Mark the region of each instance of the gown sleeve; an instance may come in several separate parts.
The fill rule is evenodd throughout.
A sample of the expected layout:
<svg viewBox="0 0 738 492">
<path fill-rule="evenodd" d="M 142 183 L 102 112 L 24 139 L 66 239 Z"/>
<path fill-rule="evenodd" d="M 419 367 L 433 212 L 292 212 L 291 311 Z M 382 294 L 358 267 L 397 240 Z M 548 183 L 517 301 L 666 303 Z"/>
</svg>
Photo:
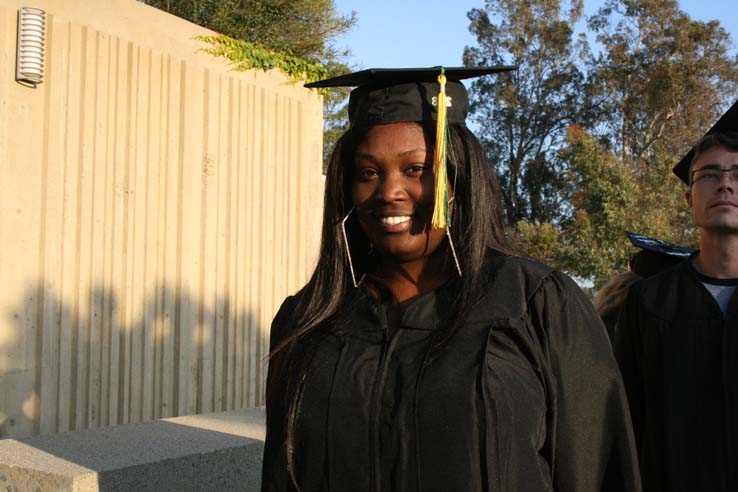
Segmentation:
<svg viewBox="0 0 738 492">
<path fill-rule="evenodd" d="M 285 440 L 283 424 L 286 410 L 284 384 L 275 369 L 280 363 L 276 360 L 270 360 L 267 373 L 266 396 L 266 435 L 264 449 L 262 469 L 262 492 L 270 492 L 278 490 L 286 490 L 290 488 L 284 452 L 284 444 Z M 296 303 L 295 297 L 288 297 L 281 306 L 272 322 L 270 334 L 270 353 L 284 337 L 289 327 L 290 318 Z"/>
<path fill-rule="evenodd" d="M 271 353 L 274 349 L 284 338 L 289 327 L 290 317 L 294 310 L 296 303 L 296 298 L 290 295 L 281 305 L 271 324 L 269 349 Z M 271 400 L 274 395 L 274 386 L 278 383 L 274 381 L 276 374 L 271 370 L 273 365 L 270 363 L 268 367 L 266 391 L 266 399 L 267 403 Z M 267 405 L 267 411 L 269 410 Z"/>
<path fill-rule="evenodd" d="M 571 279 L 558 272 L 552 272 L 528 302 L 533 325 L 537 327 L 549 366 L 550 376 L 547 445 L 553 473 L 554 490 L 571 492 L 614 491 L 636 492 L 641 490 L 636 449 L 629 414 L 626 392 L 604 327 L 591 302 Z"/>
</svg>

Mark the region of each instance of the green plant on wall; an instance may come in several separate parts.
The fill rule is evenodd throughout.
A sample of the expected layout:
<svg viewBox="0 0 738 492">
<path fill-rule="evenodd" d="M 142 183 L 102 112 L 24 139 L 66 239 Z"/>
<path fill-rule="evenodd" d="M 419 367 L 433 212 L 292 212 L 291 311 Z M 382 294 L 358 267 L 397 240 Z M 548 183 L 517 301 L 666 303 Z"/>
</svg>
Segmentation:
<svg viewBox="0 0 738 492">
<path fill-rule="evenodd" d="M 345 73 L 349 70 L 345 65 L 334 62 L 328 62 L 326 66 L 316 61 L 300 58 L 289 54 L 267 49 L 256 44 L 222 35 L 202 36 L 196 38 L 207 44 L 203 51 L 214 56 L 226 58 L 232 62 L 235 71 L 243 71 L 255 69 L 267 71 L 275 68 L 280 70 L 295 82 L 310 82 Z M 328 160 L 337 140 L 347 128 L 347 108 L 346 99 L 349 92 L 347 88 L 340 87 L 329 89 L 319 89 L 320 94 L 324 96 L 324 135 L 323 170 L 325 171 Z"/>
<path fill-rule="evenodd" d="M 318 62 L 302 59 L 288 54 L 270 50 L 249 42 L 220 35 L 214 36 L 201 36 L 196 38 L 210 45 L 202 50 L 212 55 L 226 58 L 232 62 L 235 70 L 240 71 L 255 69 L 267 71 L 275 68 L 280 70 L 293 80 L 300 82 L 305 81 L 309 82 L 319 80 L 327 76 L 327 70 Z"/>
</svg>

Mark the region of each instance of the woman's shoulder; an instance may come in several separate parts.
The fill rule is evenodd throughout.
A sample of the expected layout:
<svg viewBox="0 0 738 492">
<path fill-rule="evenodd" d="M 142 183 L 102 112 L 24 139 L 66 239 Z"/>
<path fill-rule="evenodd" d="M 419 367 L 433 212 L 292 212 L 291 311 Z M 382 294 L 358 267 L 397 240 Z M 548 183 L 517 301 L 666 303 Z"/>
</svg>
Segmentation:
<svg viewBox="0 0 738 492">
<path fill-rule="evenodd" d="M 299 303 L 302 296 L 302 292 L 298 292 L 292 295 L 288 295 L 283 301 L 274 317 L 274 322 L 284 321 L 288 316 L 290 314 L 294 312 L 296 307 Z"/>
<path fill-rule="evenodd" d="M 487 307 L 486 311 L 494 311 L 502 314 L 506 317 L 522 317 L 527 313 L 534 298 L 542 296 L 548 296 L 550 291 L 565 295 L 583 295 L 573 280 L 559 270 L 529 257 L 513 255 L 496 255 L 490 257 L 485 270 L 481 287 L 484 292 L 481 305 Z"/>
<path fill-rule="evenodd" d="M 585 346 L 599 357 L 605 357 L 611 354 L 610 344 L 601 320 L 594 310 L 592 302 L 577 284 L 567 274 L 532 259 L 520 257 L 513 257 L 499 260 L 497 270 L 497 276 L 487 296 L 488 301 L 481 303 L 483 311 L 487 313 L 489 318 L 497 318 L 496 313 L 503 313 L 510 321 L 510 327 L 517 327 L 521 332 L 551 353 L 566 353 L 570 344 L 579 344 L 575 352 Z M 493 312 L 486 309 L 494 304 Z"/>
<path fill-rule="evenodd" d="M 552 267 L 532 258 L 516 255 L 495 255 L 490 257 L 486 267 L 485 278 L 487 285 L 496 287 L 500 284 L 510 286 L 516 286 L 521 294 L 528 297 L 538 290 L 543 282 L 552 275 L 560 273 Z"/>
<path fill-rule="evenodd" d="M 495 254 L 488 258 L 481 276 L 479 286 L 481 290 L 481 295 L 477 304 L 477 314 L 483 317 L 506 318 L 512 318 L 519 317 L 525 312 L 529 299 L 540 286 L 544 279 L 554 271 L 551 267 L 532 259 L 521 256 Z"/>
<path fill-rule="evenodd" d="M 290 329 L 291 322 L 294 320 L 298 304 L 303 295 L 303 290 L 295 294 L 287 296 L 281 304 L 272 321 L 270 335 L 270 345 L 272 349 L 283 339 Z"/>
</svg>

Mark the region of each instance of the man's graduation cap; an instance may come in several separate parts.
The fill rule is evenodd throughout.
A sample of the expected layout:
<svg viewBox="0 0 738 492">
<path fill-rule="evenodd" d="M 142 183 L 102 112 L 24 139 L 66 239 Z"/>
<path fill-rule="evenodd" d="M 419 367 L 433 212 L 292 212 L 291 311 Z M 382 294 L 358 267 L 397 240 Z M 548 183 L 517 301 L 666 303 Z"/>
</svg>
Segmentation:
<svg viewBox="0 0 738 492">
<path fill-rule="evenodd" d="M 446 162 L 447 122 L 464 124 L 469 109 L 468 94 L 460 80 L 513 70 L 517 67 L 505 66 L 482 67 L 370 69 L 307 84 L 306 88 L 354 87 L 349 98 L 349 127 L 369 126 L 379 124 L 406 122 L 436 122 L 436 140 L 434 157 L 435 189 L 435 205 L 432 222 L 433 226 L 438 228 L 450 225 Z"/>
<path fill-rule="evenodd" d="M 738 131 L 738 100 L 720 118 L 708 131 L 705 136 L 718 132 L 734 131 Z M 695 154 L 695 147 L 692 147 L 689 151 L 679 162 L 673 169 L 673 173 L 686 184 L 689 185 L 689 169 Z"/>
<path fill-rule="evenodd" d="M 644 235 L 626 231 L 626 235 L 633 246 L 642 249 L 632 257 L 629 264 L 632 271 L 642 277 L 648 277 L 656 274 L 672 266 L 693 254 L 695 250 L 668 242 L 663 240 L 651 238 Z"/>
</svg>

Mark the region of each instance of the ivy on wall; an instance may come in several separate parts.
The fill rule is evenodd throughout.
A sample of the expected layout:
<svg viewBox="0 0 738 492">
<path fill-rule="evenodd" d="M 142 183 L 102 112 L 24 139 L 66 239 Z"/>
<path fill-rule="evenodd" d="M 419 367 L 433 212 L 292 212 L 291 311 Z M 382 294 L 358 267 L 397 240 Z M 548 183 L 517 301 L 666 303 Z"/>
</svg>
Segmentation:
<svg viewBox="0 0 738 492">
<path fill-rule="evenodd" d="M 300 82 L 306 81 L 311 82 L 327 78 L 327 70 L 318 62 L 303 59 L 284 53 L 272 51 L 255 44 L 221 35 L 215 36 L 198 36 L 197 39 L 208 44 L 208 48 L 203 48 L 203 51 L 212 55 L 226 58 L 232 62 L 236 71 L 243 71 L 254 69 L 266 71 L 276 68 L 280 70 L 290 78 Z"/>
</svg>

